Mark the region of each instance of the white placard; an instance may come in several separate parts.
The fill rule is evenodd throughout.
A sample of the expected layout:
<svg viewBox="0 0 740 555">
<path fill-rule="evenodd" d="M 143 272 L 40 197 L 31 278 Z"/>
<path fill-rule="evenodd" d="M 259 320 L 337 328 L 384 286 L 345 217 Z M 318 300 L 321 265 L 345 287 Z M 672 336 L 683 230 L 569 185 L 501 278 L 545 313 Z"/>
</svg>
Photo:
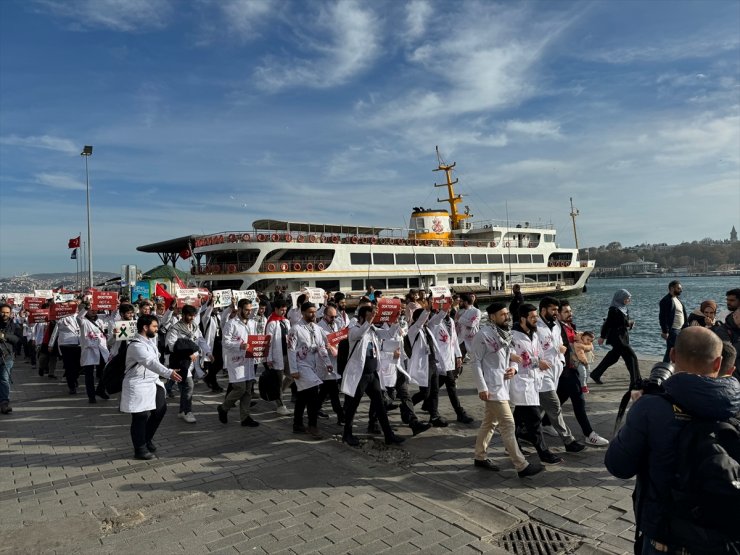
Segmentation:
<svg viewBox="0 0 740 555">
<path fill-rule="evenodd" d="M 74 294 L 68 293 L 70 294 L 65 294 L 57 292 L 53 294 L 53 299 L 55 303 L 60 303 L 72 301 L 76 298 Z"/>
<path fill-rule="evenodd" d="M 0 297 L 4 297 L 8 301 L 12 300 L 15 307 L 20 306 L 22 309 L 23 302 L 26 297 L 31 295 L 25 293 L 1 293 Z"/>
<path fill-rule="evenodd" d="M 254 303 L 257 299 L 257 294 L 256 290 L 250 290 L 232 290 L 232 299 L 236 299 L 237 304 L 240 299 L 248 299 Z"/>
<path fill-rule="evenodd" d="M 34 291 L 34 296 L 47 299 L 52 299 L 54 295 L 53 291 L 51 290 L 42 290 L 38 289 Z"/>
<path fill-rule="evenodd" d="M 446 297 L 452 297 L 449 287 L 444 285 L 442 286 L 432 286 L 428 289 L 431 291 L 433 298 Z"/>
<path fill-rule="evenodd" d="M 233 296 L 232 290 L 228 289 L 224 290 L 215 290 L 212 292 L 214 301 L 213 303 L 214 307 L 218 307 L 222 308 L 227 307 L 231 304 Z"/>
<path fill-rule="evenodd" d="M 132 339 L 136 336 L 137 332 L 137 324 L 135 320 L 129 321 L 116 321 L 114 325 L 115 335 L 115 341 L 127 341 Z"/>
<path fill-rule="evenodd" d="M 318 306 L 324 304 L 325 300 L 325 291 L 321 288 L 306 288 L 305 291 L 308 297 L 308 302 L 312 302 Z"/>
</svg>

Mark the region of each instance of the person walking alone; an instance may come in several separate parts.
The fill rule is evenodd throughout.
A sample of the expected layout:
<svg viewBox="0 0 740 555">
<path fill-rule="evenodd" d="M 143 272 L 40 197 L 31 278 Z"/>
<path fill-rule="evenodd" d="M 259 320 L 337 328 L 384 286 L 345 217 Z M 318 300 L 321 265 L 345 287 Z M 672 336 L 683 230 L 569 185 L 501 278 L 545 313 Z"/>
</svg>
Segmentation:
<svg viewBox="0 0 740 555">
<path fill-rule="evenodd" d="M 621 356 L 624 361 L 630 376 L 630 390 L 636 384 L 640 378 L 639 363 L 636 355 L 629 343 L 629 331 L 635 323 L 630 319 L 627 306 L 631 301 L 631 295 L 625 288 L 616 291 L 608 311 L 607 318 L 602 326 L 598 344 L 602 346 L 604 342 L 612 347 L 611 351 L 603 358 L 594 370 L 590 373 L 590 377 L 598 384 L 602 384 L 601 378 L 608 368 L 617 362 Z"/>
</svg>

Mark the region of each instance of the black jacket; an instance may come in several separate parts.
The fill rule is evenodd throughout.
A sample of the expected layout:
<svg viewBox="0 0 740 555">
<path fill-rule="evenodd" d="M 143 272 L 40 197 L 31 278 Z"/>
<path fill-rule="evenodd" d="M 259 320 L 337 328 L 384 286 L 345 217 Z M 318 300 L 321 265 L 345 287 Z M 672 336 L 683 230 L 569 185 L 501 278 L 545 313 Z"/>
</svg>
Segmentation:
<svg viewBox="0 0 740 555">
<path fill-rule="evenodd" d="M 3 339 L 0 339 L 0 354 L 3 359 L 13 360 L 14 354 L 14 347 L 21 341 L 22 335 L 22 329 L 11 319 L 4 325 L 0 323 L 0 330 L 4 335 Z"/>
<path fill-rule="evenodd" d="M 600 337 L 605 339 L 607 344 L 612 346 L 629 345 L 629 331 L 630 323 L 627 315 L 616 307 L 610 307 L 605 321 L 601 328 Z"/>
<path fill-rule="evenodd" d="M 676 310 L 675 304 L 671 295 L 667 294 L 659 301 L 659 320 L 662 333 L 669 333 L 672 328 Z M 678 298 L 680 304 L 682 308 L 684 319 L 683 327 L 688 326 L 688 318 L 686 308 L 682 301 Z"/>
<path fill-rule="evenodd" d="M 610 444 L 605 457 L 605 465 L 609 472 L 618 478 L 627 479 L 637 476 L 633 500 L 638 527 L 647 537 L 671 545 L 671 537 L 666 537 L 661 522 L 670 501 L 667 497 L 673 478 L 675 463 L 675 452 L 679 434 L 687 421 L 677 416 L 671 403 L 660 395 L 645 395 L 636 402 L 627 415 L 625 424 Z M 686 411 L 698 417 L 716 420 L 727 420 L 740 412 L 740 384 L 737 380 L 726 378 L 713 379 L 686 373 L 677 373 L 664 383 L 665 391 Z"/>
</svg>

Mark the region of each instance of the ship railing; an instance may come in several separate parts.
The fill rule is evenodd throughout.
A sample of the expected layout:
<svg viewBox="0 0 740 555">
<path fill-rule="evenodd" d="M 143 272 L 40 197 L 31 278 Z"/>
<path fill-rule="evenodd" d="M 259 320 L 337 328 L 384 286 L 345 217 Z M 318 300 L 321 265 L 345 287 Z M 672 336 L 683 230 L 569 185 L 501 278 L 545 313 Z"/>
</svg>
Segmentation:
<svg viewBox="0 0 740 555">
<path fill-rule="evenodd" d="M 534 223 L 526 221 L 517 221 L 497 220 L 493 219 L 491 220 L 477 220 L 474 222 L 465 222 L 462 224 L 467 229 L 473 229 L 477 230 L 482 229 L 495 229 L 524 230 L 539 230 L 543 229 L 550 230 L 554 230 L 554 224 L 550 223 L 544 223 L 540 222 Z"/>
<path fill-rule="evenodd" d="M 261 264 L 259 272 L 276 273 L 296 273 L 307 272 L 324 271 L 331 263 L 330 259 L 315 258 L 317 259 L 300 259 L 278 260 L 266 261 Z"/>
</svg>

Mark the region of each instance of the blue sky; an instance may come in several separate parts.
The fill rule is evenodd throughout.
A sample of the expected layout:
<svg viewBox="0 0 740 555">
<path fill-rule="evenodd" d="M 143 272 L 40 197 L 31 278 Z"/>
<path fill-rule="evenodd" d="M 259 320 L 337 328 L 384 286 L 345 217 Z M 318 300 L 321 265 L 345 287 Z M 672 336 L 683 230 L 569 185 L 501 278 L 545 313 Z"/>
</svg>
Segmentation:
<svg viewBox="0 0 740 555">
<path fill-rule="evenodd" d="M 135 246 L 194 233 L 249 229 L 256 218 L 403 226 L 412 206 L 436 204 L 434 145 L 458 165 L 459 187 L 477 218 L 509 218 L 555 223 L 561 245 L 573 246 L 568 197 L 574 197 L 582 247 L 619 241 L 624 245 L 728 237 L 731 226 L 740 226 L 740 3 L 733 1 L 506 2 L 189 0 L 2 0 L 0 12 L 0 275 L 74 270 L 65 242 L 85 229 L 84 144 L 95 146 L 90 164 L 95 270 L 117 271 L 124 262 L 148 269 L 158 263 L 156 256 L 136 253 Z"/>
</svg>

